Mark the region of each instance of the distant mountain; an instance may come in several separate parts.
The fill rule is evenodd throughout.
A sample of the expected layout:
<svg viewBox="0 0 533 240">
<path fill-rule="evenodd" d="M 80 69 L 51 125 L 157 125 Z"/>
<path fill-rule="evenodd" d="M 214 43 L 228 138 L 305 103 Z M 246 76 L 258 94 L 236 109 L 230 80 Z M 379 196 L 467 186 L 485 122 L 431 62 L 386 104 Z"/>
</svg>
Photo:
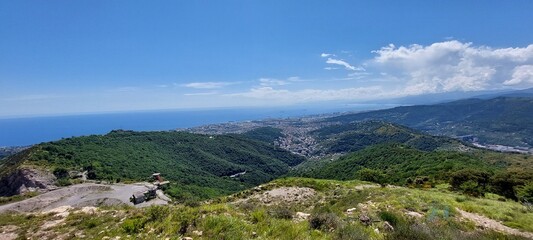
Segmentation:
<svg viewBox="0 0 533 240">
<path fill-rule="evenodd" d="M 149 132 L 113 131 L 108 134 L 77 137 L 37 145 L 25 151 L 7 158 L 0 167 L 4 180 L 15 170 L 29 166 L 47 169 L 51 172 L 58 169 L 82 171 L 87 171 L 90 178 L 98 180 L 114 181 L 136 181 L 149 180 L 153 172 L 160 172 L 164 178 L 171 181 L 171 188 L 167 192 L 178 199 L 201 198 L 206 198 L 234 192 L 269 181 L 287 172 L 289 168 L 302 162 L 304 158 L 294 155 L 289 152 L 273 146 L 238 135 L 222 135 L 212 136 L 179 132 Z M 244 174 L 232 178 L 231 175 L 244 172 Z M 7 186 L 4 182 L 0 185 Z"/>
<path fill-rule="evenodd" d="M 502 92 L 498 93 L 486 94 L 474 96 L 473 98 L 485 99 L 489 99 L 499 97 L 526 97 L 533 98 L 533 88 L 529 88 L 527 89 L 519 90 Z"/>
<path fill-rule="evenodd" d="M 453 137 L 467 135 L 474 135 L 481 143 L 490 144 L 497 144 L 527 147 L 533 147 L 533 97 L 516 97 L 502 96 L 497 98 L 483 99 L 478 98 L 461 100 L 446 103 L 431 105 L 404 106 L 396 108 L 344 115 L 327 119 L 328 122 L 338 122 L 343 124 L 360 121 L 377 120 L 392 122 L 410 127 L 436 135 L 444 135 Z M 527 96 L 531 89 L 520 92 L 515 92 L 507 94 Z"/>
</svg>

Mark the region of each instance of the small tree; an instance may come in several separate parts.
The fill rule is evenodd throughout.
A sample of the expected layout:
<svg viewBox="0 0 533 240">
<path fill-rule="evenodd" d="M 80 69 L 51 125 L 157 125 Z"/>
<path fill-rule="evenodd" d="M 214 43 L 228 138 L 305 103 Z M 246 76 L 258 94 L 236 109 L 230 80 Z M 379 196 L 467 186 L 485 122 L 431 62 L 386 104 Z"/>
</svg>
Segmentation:
<svg viewBox="0 0 533 240">
<path fill-rule="evenodd" d="M 533 204 L 533 182 L 530 182 L 525 185 L 520 187 L 517 187 L 517 195 L 520 202 L 526 203 Z"/>
<path fill-rule="evenodd" d="M 383 186 L 385 186 L 387 182 L 387 178 L 385 174 L 378 170 L 363 168 L 357 172 L 357 175 L 360 180 L 374 182 L 379 184 Z"/>
<path fill-rule="evenodd" d="M 67 169 L 60 167 L 58 167 L 53 170 L 53 172 L 54 176 L 59 179 L 67 178 L 69 177 L 69 173 Z"/>
<path fill-rule="evenodd" d="M 485 171 L 470 169 L 465 169 L 453 173 L 450 179 L 450 184 L 453 190 L 460 191 L 466 194 L 474 196 L 481 196 L 485 194 L 488 190 L 490 179 L 490 174 Z"/>
</svg>

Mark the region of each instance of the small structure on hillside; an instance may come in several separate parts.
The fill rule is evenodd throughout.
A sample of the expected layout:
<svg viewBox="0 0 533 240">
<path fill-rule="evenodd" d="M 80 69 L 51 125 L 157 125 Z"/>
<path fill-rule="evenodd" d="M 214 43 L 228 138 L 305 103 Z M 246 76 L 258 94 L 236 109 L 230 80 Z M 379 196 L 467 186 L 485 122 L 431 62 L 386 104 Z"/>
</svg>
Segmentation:
<svg viewBox="0 0 533 240">
<path fill-rule="evenodd" d="M 130 203 L 131 201 L 134 205 L 139 204 L 145 201 L 145 198 L 144 193 L 140 192 L 137 192 L 133 194 L 131 198 L 130 196 Z"/>
<path fill-rule="evenodd" d="M 142 192 L 137 192 L 132 195 L 132 197 L 130 197 L 130 202 L 131 202 L 135 205 L 139 204 L 143 202 L 148 201 L 157 197 L 157 192 L 156 194 L 157 188 L 151 188 L 146 191 Z"/>
<path fill-rule="evenodd" d="M 164 181 L 164 179 L 162 178 L 160 173 L 154 173 L 152 175 L 155 181 L 153 183 L 158 189 L 162 189 L 166 187 L 169 183 L 169 181 Z"/>
<path fill-rule="evenodd" d="M 154 187 L 149 187 L 147 191 L 141 192 L 137 192 L 133 194 L 130 198 L 130 202 L 131 202 L 136 205 L 146 201 L 148 201 L 157 197 L 157 190 L 160 189 L 164 189 L 169 183 L 169 181 L 164 181 L 164 179 L 162 178 L 160 173 L 156 173 L 152 174 L 154 181 L 153 183 Z"/>
</svg>

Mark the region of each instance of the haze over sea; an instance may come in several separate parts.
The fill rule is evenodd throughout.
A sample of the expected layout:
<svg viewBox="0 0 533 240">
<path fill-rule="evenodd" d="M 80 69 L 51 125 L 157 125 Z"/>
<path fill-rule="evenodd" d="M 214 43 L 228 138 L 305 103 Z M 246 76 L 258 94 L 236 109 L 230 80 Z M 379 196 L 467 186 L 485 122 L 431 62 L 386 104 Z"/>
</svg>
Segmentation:
<svg viewBox="0 0 533 240">
<path fill-rule="evenodd" d="M 356 105 L 345 105 L 333 107 L 329 106 L 269 108 L 242 108 L 199 110 L 170 110 L 115 113 L 56 116 L 12 118 L 0 119 L 0 146 L 24 146 L 76 136 L 96 134 L 104 134 L 117 129 L 143 131 L 170 130 L 181 128 L 186 128 L 209 124 L 237 121 L 259 120 L 270 118 L 283 118 L 326 113 L 368 110 L 394 106 L 383 104 L 358 104 Z"/>
</svg>

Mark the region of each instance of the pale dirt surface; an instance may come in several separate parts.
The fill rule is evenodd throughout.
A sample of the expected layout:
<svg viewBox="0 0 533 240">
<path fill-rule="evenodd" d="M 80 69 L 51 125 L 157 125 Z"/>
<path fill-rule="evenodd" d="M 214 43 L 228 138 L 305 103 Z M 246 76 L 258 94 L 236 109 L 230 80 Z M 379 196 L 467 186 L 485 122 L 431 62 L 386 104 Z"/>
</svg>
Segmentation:
<svg viewBox="0 0 533 240">
<path fill-rule="evenodd" d="M 7 225 L 5 226 L 1 226 L 0 229 L 0 240 L 13 240 L 18 238 L 18 234 L 16 232 L 19 228 L 16 226 L 11 225 Z"/>
<path fill-rule="evenodd" d="M 367 188 L 376 188 L 381 186 L 377 184 L 361 184 L 363 185 L 358 185 L 354 187 L 354 189 L 359 190 L 363 190 Z M 388 188 L 390 186 L 389 184 Z"/>
<path fill-rule="evenodd" d="M 516 235 L 528 238 L 533 239 L 533 233 L 529 232 L 525 232 L 512 228 L 508 227 L 497 221 L 478 214 L 467 212 L 460 209 L 456 209 L 462 216 L 462 217 L 474 222 L 476 226 L 505 233 L 509 234 Z"/>
<path fill-rule="evenodd" d="M 128 199 L 136 192 L 142 192 L 148 190 L 152 185 L 148 183 L 126 184 L 103 185 L 103 184 L 86 183 L 66 187 L 45 193 L 32 198 L 17 202 L 0 206 L 0 213 L 11 212 L 19 212 L 23 213 L 47 211 L 63 206 L 67 206 L 75 208 L 79 208 L 93 206 L 105 206 L 127 204 L 125 205 L 135 206 Z M 161 191 L 157 195 L 161 197 L 136 205 L 136 207 L 143 207 L 153 205 L 167 204 L 169 200 Z"/>
<path fill-rule="evenodd" d="M 243 201 L 251 200 L 253 199 L 258 200 L 266 205 L 282 203 L 295 203 L 304 201 L 316 195 L 316 191 L 314 189 L 305 187 L 279 187 L 281 188 L 276 188 L 262 193 L 258 193 L 253 195 L 246 199 L 240 200 Z"/>
</svg>

